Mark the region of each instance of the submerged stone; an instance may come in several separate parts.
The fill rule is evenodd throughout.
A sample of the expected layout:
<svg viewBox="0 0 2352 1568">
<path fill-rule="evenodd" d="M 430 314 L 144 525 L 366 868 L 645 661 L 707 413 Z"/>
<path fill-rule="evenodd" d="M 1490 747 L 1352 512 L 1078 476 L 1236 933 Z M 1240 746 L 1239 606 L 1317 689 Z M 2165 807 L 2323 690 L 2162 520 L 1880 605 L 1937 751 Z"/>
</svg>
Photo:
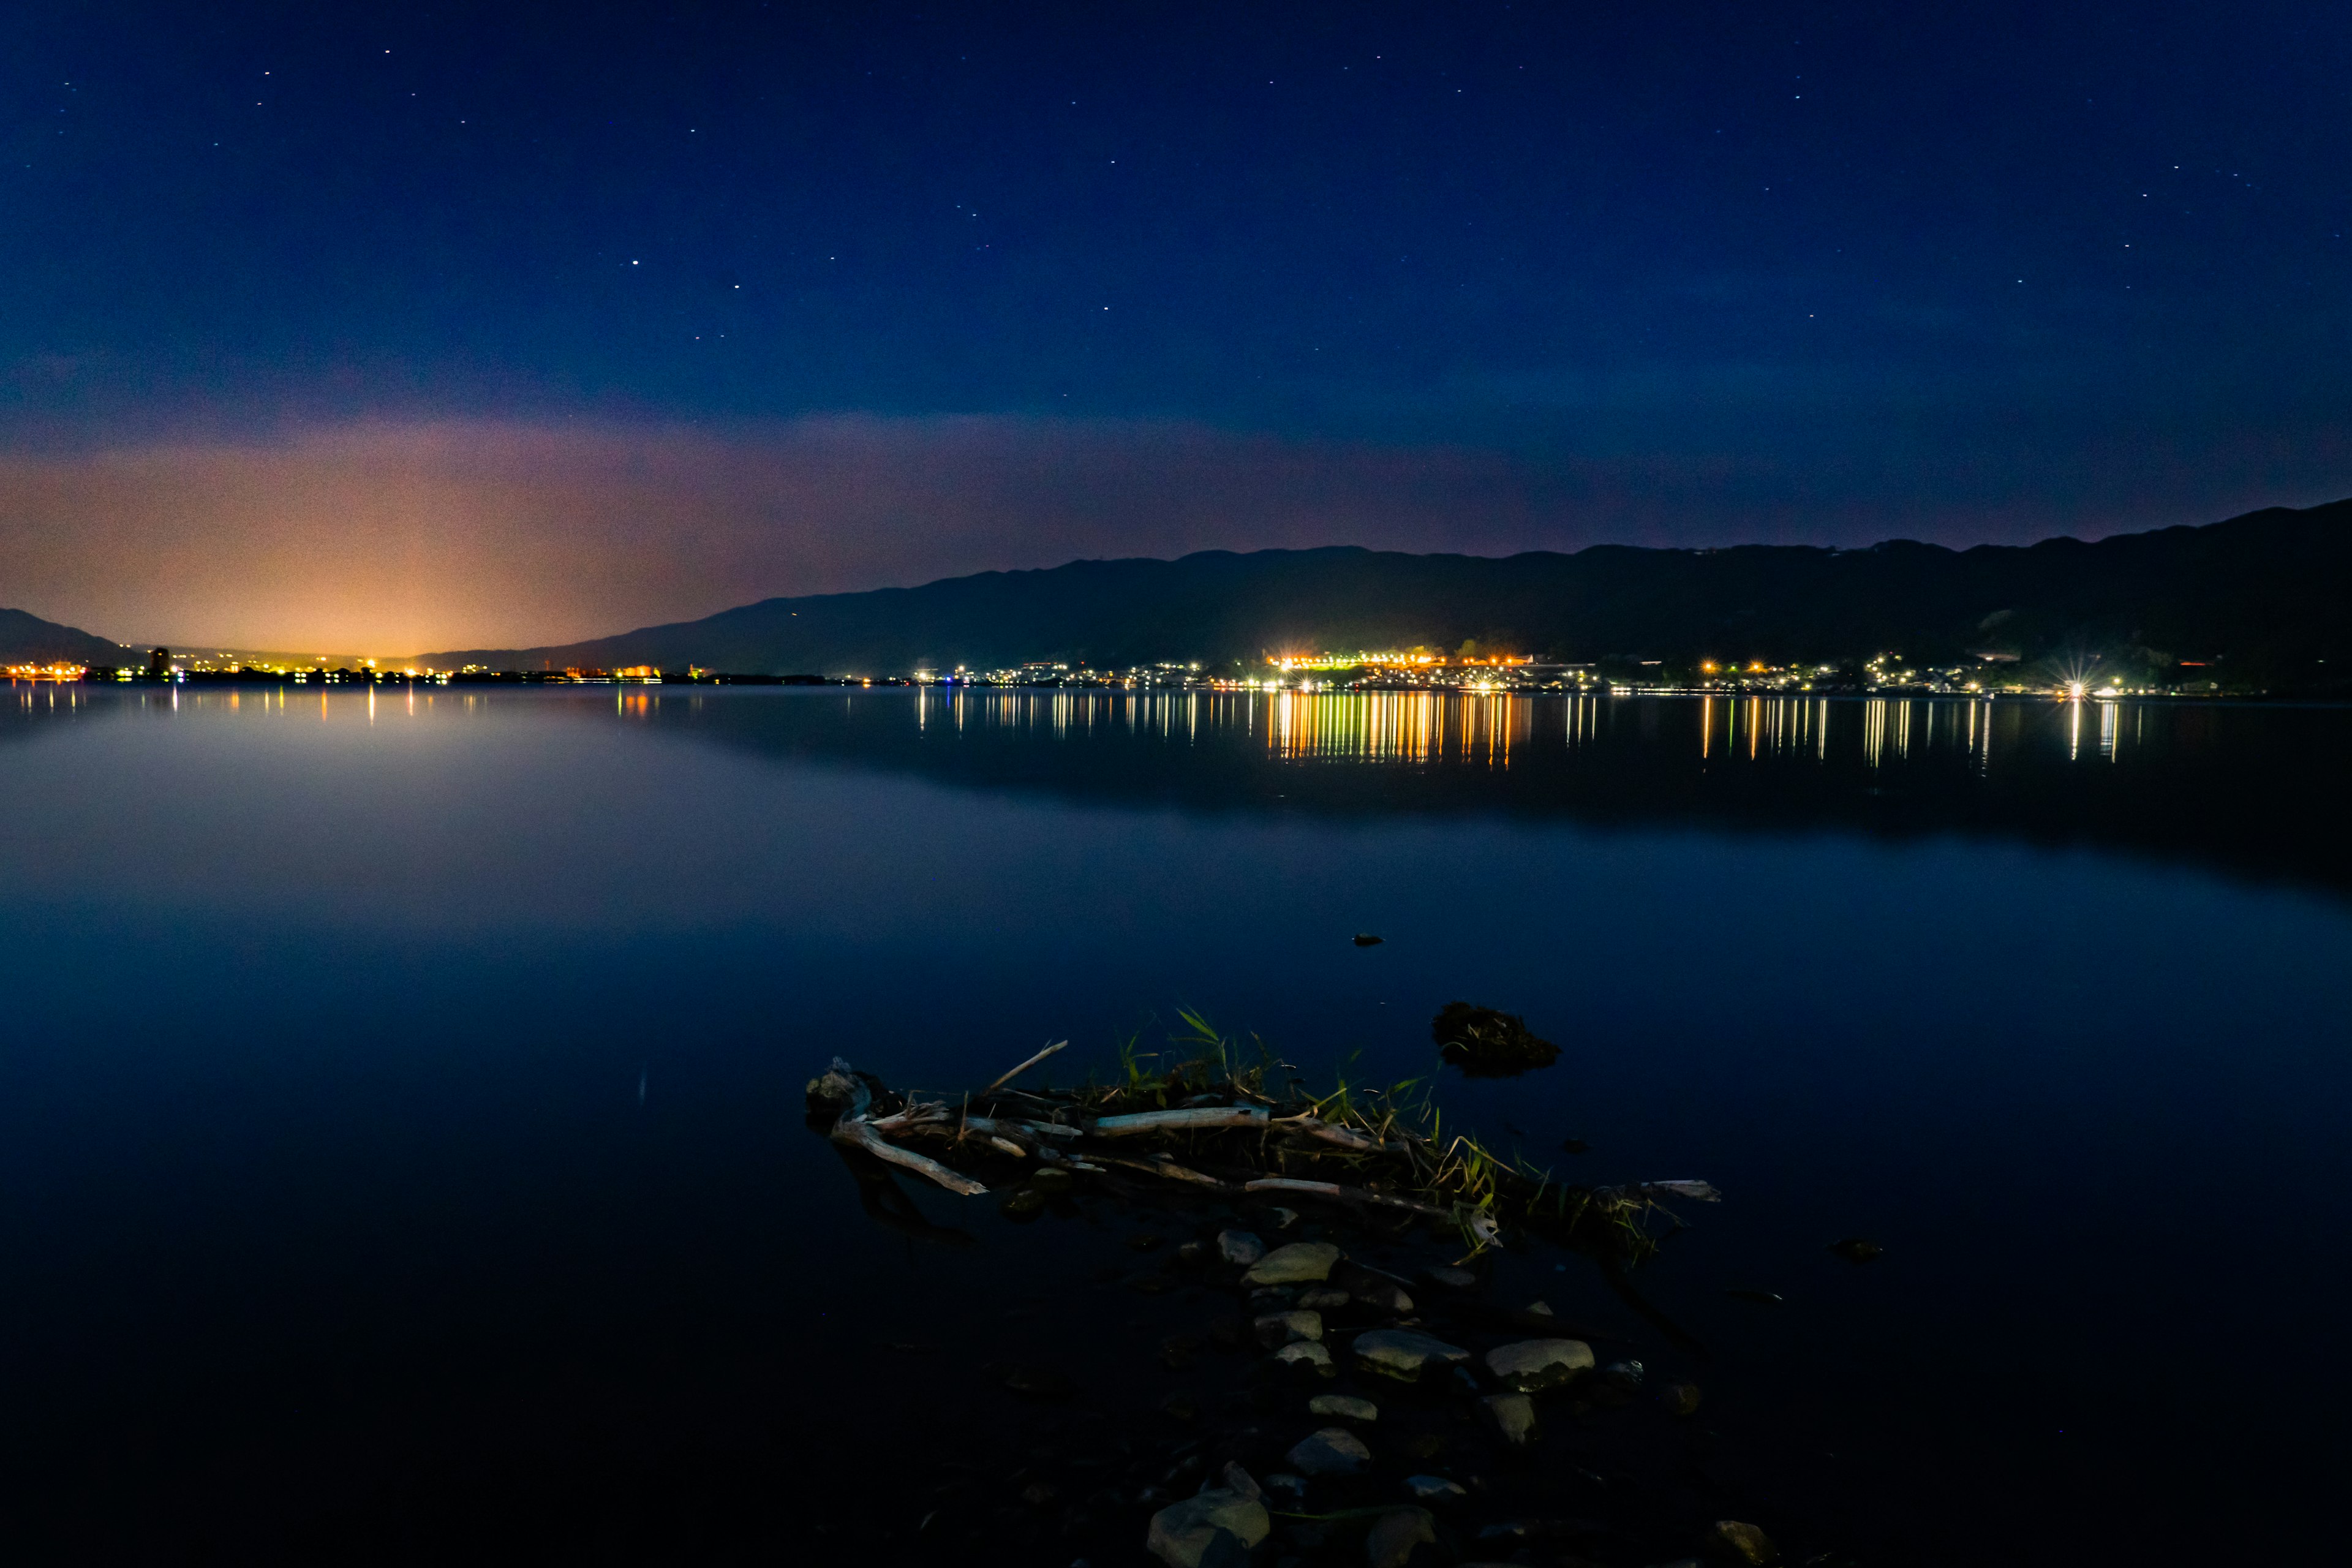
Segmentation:
<svg viewBox="0 0 2352 1568">
<path fill-rule="evenodd" d="M 1738 1562 L 1759 1566 L 1778 1561 L 1778 1552 L 1764 1531 L 1755 1525 L 1740 1521 L 1719 1521 L 1713 1526 L 1712 1540 Z"/>
<path fill-rule="evenodd" d="M 1352 1346 L 1353 1353 L 1367 1370 L 1406 1382 L 1418 1382 L 1429 1369 L 1458 1366 L 1469 1361 L 1469 1352 L 1414 1330 L 1372 1330 L 1357 1336 Z"/>
<path fill-rule="evenodd" d="M 1297 1341 L 1320 1341 L 1323 1336 L 1323 1323 L 1319 1314 L 1314 1311 L 1295 1310 L 1259 1316 L 1254 1322 L 1254 1331 L 1260 1344 L 1269 1349 Z"/>
<path fill-rule="evenodd" d="M 1245 1498 L 1263 1500 L 1265 1492 L 1258 1483 L 1238 1461 L 1228 1461 L 1220 1472 L 1220 1479 L 1224 1489 Z"/>
<path fill-rule="evenodd" d="M 1262 1500 L 1224 1489 L 1213 1489 L 1166 1507 L 1152 1516 L 1147 1536 L 1146 1548 L 1171 1568 L 1245 1568 L 1250 1552 L 1270 1534 L 1271 1521 Z"/>
<path fill-rule="evenodd" d="M 1351 1260 L 1345 1260 L 1335 1266 L 1328 1279 L 1331 1287 L 1347 1291 L 1353 1300 L 1396 1317 L 1412 1314 L 1414 1303 L 1400 1280 Z"/>
<path fill-rule="evenodd" d="M 1310 1414 L 1335 1416 L 1360 1422 L 1376 1422 L 1379 1415 L 1378 1407 L 1371 1401 L 1353 1396 L 1335 1394 L 1321 1394 L 1310 1398 L 1307 1408 Z"/>
<path fill-rule="evenodd" d="M 1294 1370 L 1310 1369 L 1326 1379 L 1336 1376 L 1337 1368 L 1328 1349 L 1322 1343 L 1310 1340 L 1298 1340 L 1283 1346 L 1275 1352 L 1274 1360 Z"/>
<path fill-rule="evenodd" d="M 1404 1483 L 1408 1495 L 1419 1503 L 1441 1505 L 1459 1500 L 1466 1497 L 1466 1489 L 1459 1483 L 1444 1478 L 1428 1475 L 1416 1475 L 1407 1478 Z"/>
<path fill-rule="evenodd" d="M 1324 1242 L 1297 1242 L 1287 1244 L 1264 1256 L 1244 1275 L 1244 1282 L 1255 1286 L 1286 1285 L 1325 1281 L 1341 1254 L 1337 1245 Z"/>
<path fill-rule="evenodd" d="M 1383 1513 L 1371 1527 L 1366 1541 L 1366 1568 L 1406 1568 L 1418 1546 L 1436 1543 L 1436 1535 L 1432 1515 L 1424 1508 L 1399 1508 Z"/>
<path fill-rule="evenodd" d="M 1219 1233 L 1216 1242 L 1220 1256 L 1224 1262 L 1235 1266 L 1247 1267 L 1259 1261 L 1265 1255 L 1265 1244 L 1255 1234 L 1236 1229 L 1226 1229 Z"/>
<path fill-rule="evenodd" d="M 1586 1342 L 1570 1339 L 1528 1340 L 1501 1346 L 1488 1352 L 1484 1359 L 1489 1373 L 1505 1387 L 1521 1393 L 1536 1393 L 1562 1386 L 1595 1365 L 1594 1354 Z"/>
<path fill-rule="evenodd" d="M 1536 1415 L 1532 1400 L 1523 1393 L 1485 1396 L 1480 1402 L 1491 1423 L 1505 1442 L 1515 1447 L 1524 1447 L 1537 1436 Z"/>
<path fill-rule="evenodd" d="M 1286 1455 L 1287 1462 L 1297 1470 L 1310 1477 L 1356 1474 L 1370 1462 L 1371 1453 L 1360 1438 L 1344 1427 L 1328 1427 L 1317 1431 L 1293 1447 Z"/>
</svg>

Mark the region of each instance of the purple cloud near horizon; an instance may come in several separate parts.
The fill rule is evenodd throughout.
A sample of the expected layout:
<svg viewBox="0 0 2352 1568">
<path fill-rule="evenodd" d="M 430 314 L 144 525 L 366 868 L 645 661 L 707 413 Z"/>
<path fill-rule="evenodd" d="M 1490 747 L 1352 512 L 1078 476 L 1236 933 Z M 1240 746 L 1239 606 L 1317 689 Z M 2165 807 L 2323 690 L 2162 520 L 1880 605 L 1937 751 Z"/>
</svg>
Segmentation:
<svg viewBox="0 0 2352 1568">
<path fill-rule="evenodd" d="M 378 654 L 558 642 L 704 615 L 761 597 L 906 585 L 978 571 L 1055 565 L 1075 558 L 1339 544 L 1491 554 L 1614 542 L 1710 546 L 1750 542 L 1862 544 L 1900 535 L 1962 544 L 2205 521 L 2257 505 L 2334 499 L 2305 476 L 2341 466 L 2341 453 L 2282 455 L 2253 441 L 2232 452 L 2162 466 L 2119 458 L 2106 492 L 2050 499 L 1978 491 L 1965 473 L 1843 472 L 1833 489 L 1764 463 L 1696 456 L 1552 459 L 1464 446 L 1399 447 L 1253 437 L 1186 422 L 844 416 L 719 426 L 484 419 L 369 420 L 299 428 L 272 439 L 163 441 L 108 449 L 0 455 L 0 602 L 127 640 Z"/>
</svg>

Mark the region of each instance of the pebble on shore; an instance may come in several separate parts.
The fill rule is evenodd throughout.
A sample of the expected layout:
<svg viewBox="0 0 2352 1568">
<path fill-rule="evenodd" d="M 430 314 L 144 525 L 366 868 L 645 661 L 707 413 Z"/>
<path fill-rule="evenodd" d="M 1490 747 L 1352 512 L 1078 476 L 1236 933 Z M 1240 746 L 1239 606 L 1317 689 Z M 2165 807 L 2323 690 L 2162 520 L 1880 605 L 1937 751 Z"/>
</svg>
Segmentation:
<svg viewBox="0 0 2352 1568">
<path fill-rule="evenodd" d="M 1429 1335 L 1410 1330 L 1375 1330 L 1358 1335 L 1352 1344 L 1353 1354 L 1367 1370 L 1404 1382 L 1418 1382 L 1431 1367 L 1458 1367 L 1468 1361 L 1470 1352 Z"/>
<path fill-rule="evenodd" d="M 1356 1435 L 1344 1427 L 1324 1427 L 1299 1441 L 1285 1457 L 1293 1468 L 1309 1477 L 1357 1474 L 1372 1460 L 1370 1451 Z"/>
<path fill-rule="evenodd" d="M 1322 1242 L 1295 1242 L 1276 1248 L 1262 1257 L 1243 1277 L 1243 1283 L 1251 1286 L 1293 1285 L 1325 1281 L 1341 1254 L 1337 1245 Z"/>
</svg>

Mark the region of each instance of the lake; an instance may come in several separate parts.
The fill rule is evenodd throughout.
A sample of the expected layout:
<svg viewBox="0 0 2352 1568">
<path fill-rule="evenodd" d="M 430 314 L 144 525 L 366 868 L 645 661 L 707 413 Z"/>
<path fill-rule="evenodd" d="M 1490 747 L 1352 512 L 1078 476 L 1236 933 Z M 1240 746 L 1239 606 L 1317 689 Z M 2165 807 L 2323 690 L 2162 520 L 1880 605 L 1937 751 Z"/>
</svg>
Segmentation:
<svg viewBox="0 0 2352 1568">
<path fill-rule="evenodd" d="M 1563 1048 L 1558 1065 L 1507 1081 L 1438 1076 L 1444 1115 L 1580 1183 L 1703 1176 L 1724 1190 L 1639 1278 L 1673 1340 L 1574 1258 L 1506 1255 L 1493 1289 L 1601 1326 L 1706 1394 L 1688 1467 L 1838 1562 L 2195 1563 L 2314 1552 L 2337 1533 L 2328 1500 L 2342 1468 L 2352 858 L 2342 826 L 2352 710 L 2112 702 L 971 692 L 657 687 L 116 689 L 15 685 L 0 711 L 0 980 L 8 1004 L 0 1045 L 0 1510 L 15 1561 L 441 1560 L 463 1549 L 632 1561 L 894 1560 L 877 1537 L 943 1463 L 980 1475 L 1024 1443 L 1042 1475 L 1164 1394 L 1153 1348 L 1199 1301 L 1121 1289 L 1121 1215 L 1015 1226 L 986 1201 L 903 1188 L 948 1246 L 870 1219 L 829 1144 L 803 1127 L 803 1086 L 837 1054 L 896 1084 L 977 1087 L 1053 1039 L 1073 1042 L 1052 1071 L 1101 1070 L 1190 1007 L 1323 1079 L 1431 1076 L 1431 1016 L 1456 998 L 1506 1009 Z M 1011 1495 L 965 1503 L 931 1560 L 1068 1562 L 1013 1549 Z M 1085 1393 L 1049 1410 L 986 1392 L 992 1357 L 1059 1355 Z M 1886 1249 L 1860 1268 L 1828 1250 L 1848 1236 Z"/>
</svg>

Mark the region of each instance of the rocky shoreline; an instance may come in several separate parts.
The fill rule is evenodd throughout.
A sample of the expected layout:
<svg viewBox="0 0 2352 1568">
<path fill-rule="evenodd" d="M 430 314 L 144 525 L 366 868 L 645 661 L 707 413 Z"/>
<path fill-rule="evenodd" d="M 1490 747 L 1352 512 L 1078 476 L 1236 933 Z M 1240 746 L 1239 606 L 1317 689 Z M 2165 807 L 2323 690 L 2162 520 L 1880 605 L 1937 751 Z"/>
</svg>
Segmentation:
<svg viewBox="0 0 2352 1568">
<path fill-rule="evenodd" d="M 1507 1300 L 1495 1259 L 1500 1247 L 1579 1247 L 1595 1234 L 1612 1249 L 1591 1258 L 1630 1306 L 1618 1237 L 1643 1243 L 1607 1205 L 1654 1205 L 1654 1191 L 1714 1194 L 1704 1183 L 1654 1184 L 1649 1189 L 1570 1189 L 1563 1210 L 1542 1184 L 1507 1208 L 1474 1193 L 1440 1210 L 1441 1186 L 1343 1186 L 1329 1180 L 1335 1157 L 1354 1157 L 1360 1171 L 1442 1146 L 1399 1125 L 1266 1099 L 1244 1079 L 1213 1095 L 1179 1079 L 1151 1087 L 1164 1110 L 1109 1113 L 1103 1095 L 1031 1096 L 1016 1122 L 998 1082 L 958 1106 L 900 1096 L 839 1062 L 810 1088 L 811 1128 L 826 1131 L 864 1189 L 870 1215 L 919 1237 L 928 1227 L 897 1183 L 908 1171 L 968 1197 L 989 1192 L 1006 1222 L 1076 1221 L 1057 1254 L 1097 1256 L 1118 1231 L 1130 1261 L 1097 1266 L 1096 1287 L 1158 1299 L 1164 1333 L 1106 1400 L 1046 1357 L 987 1363 L 982 1377 L 1017 1404 L 982 1415 L 984 1436 L 912 1481 L 896 1526 L 862 1531 L 870 1557 L 898 1551 L 909 1562 L 1072 1564 L 1072 1568 L 1432 1568 L 1478 1563 L 1553 1568 L 1842 1563 L 1710 1468 L 1717 1437 L 1699 1418 L 1701 1391 L 1684 1375 L 1655 1375 L 1635 1353 L 1679 1355 L 1563 1319 L 1541 1300 Z M 1105 1306 L 1064 1300 L 1055 1313 L 1066 1332 L 1098 1341 Z M 1319 1160 L 1313 1173 L 1251 1179 L 1243 1158 Z M 911 1131 L 953 1165 L 882 1141 Z M 1607 1225 L 1523 1224 L 1523 1219 L 1599 1214 Z M 1162 1146 L 1148 1160 L 1123 1152 L 1144 1129 Z"/>
</svg>

